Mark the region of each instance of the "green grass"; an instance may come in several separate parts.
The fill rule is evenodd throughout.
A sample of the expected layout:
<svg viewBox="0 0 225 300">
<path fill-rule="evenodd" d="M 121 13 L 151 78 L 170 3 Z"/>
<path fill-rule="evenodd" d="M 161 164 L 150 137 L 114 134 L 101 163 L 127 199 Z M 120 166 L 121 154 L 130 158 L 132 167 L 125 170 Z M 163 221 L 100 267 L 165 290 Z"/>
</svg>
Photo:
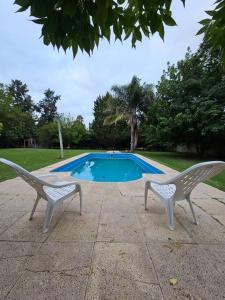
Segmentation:
<svg viewBox="0 0 225 300">
<path fill-rule="evenodd" d="M 185 153 L 164 152 L 157 152 L 141 151 L 137 151 L 137 153 L 152 159 L 156 161 L 174 169 L 178 171 L 182 171 L 191 166 L 195 164 L 200 162 L 205 161 L 200 159 L 193 155 L 183 154 Z M 225 170 L 218 175 L 207 181 L 206 183 L 223 191 L 225 191 Z"/>
<path fill-rule="evenodd" d="M 52 164 L 61 161 L 59 157 L 59 150 L 55 149 L 0 149 L 0 157 L 8 159 L 23 166 L 26 170 L 32 171 Z M 204 161 L 192 155 L 189 155 L 181 153 L 167 152 L 160 152 L 138 151 L 138 153 L 142 155 L 150 158 L 163 164 L 176 170 L 181 171 L 199 162 Z M 221 190 L 225 191 L 225 171 L 211 179 L 207 181 L 207 183 Z M 6 166 L 0 163 L 0 181 L 2 181 L 16 177 L 16 173 Z M 94 152 L 100 150 L 69 150 L 65 149 L 64 152 L 64 159 L 65 159 L 87 152 Z"/>
<path fill-rule="evenodd" d="M 16 148 L 14 149 L 0 149 L 0 157 L 10 160 L 22 166 L 29 171 L 32 171 L 52 164 L 61 161 L 59 157 L 60 153 L 58 149 L 28 149 Z M 0 181 L 2 181 L 16 177 L 16 173 L 8 167 L 0 163 Z M 65 149 L 64 152 L 64 159 L 65 159 L 87 152 L 92 152 L 95 150 L 69 150 Z"/>
</svg>

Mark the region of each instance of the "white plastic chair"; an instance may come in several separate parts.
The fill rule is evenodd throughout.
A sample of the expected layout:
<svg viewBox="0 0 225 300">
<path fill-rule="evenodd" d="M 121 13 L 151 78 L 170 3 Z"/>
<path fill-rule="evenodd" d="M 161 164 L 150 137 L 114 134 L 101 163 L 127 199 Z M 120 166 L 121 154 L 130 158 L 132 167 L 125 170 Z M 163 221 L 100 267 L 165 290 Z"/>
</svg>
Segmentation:
<svg viewBox="0 0 225 300">
<path fill-rule="evenodd" d="M 36 190 L 37 196 L 30 216 L 30 220 L 32 220 L 35 211 L 38 203 L 41 197 L 47 201 L 47 205 L 43 227 L 43 233 L 47 233 L 51 219 L 53 214 L 54 208 L 64 201 L 64 200 L 78 192 L 80 196 L 80 215 L 82 210 L 82 192 L 80 184 L 76 182 L 69 182 L 57 181 L 57 176 L 54 174 L 48 174 L 37 176 L 32 174 L 20 166 L 6 159 L 0 158 L 0 162 L 10 167 L 25 181 L 32 187 Z M 55 178 L 54 183 L 50 183 L 42 179 L 49 177 Z"/>
<path fill-rule="evenodd" d="M 187 169 L 181 173 L 170 179 L 164 182 L 150 180 L 145 183 L 145 210 L 147 210 L 147 205 L 148 191 L 149 189 L 157 195 L 162 201 L 165 207 L 167 215 L 169 230 L 175 230 L 174 219 L 174 206 L 176 201 L 187 200 L 190 206 L 191 211 L 193 216 L 194 222 L 197 226 L 197 220 L 194 211 L 192 203 L 190 197 L 192 190 L 200 183 L 214 176 L 220 172 L 225 169 L 225 162 L 219 161 L 211 161 L 197 164 Z"/>
</svg>

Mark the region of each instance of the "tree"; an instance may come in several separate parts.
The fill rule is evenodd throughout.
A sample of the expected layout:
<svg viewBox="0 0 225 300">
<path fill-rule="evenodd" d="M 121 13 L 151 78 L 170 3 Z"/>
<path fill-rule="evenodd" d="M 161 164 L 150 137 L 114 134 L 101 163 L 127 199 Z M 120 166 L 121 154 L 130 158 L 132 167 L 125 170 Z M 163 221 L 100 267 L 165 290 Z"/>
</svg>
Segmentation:
<svg viewBox="0 0 225 300">
<path fill-rule="evenodd" d="M 1 134 L 3 130 L 3 124 L 4 123 L 0 122 L 0 137 L 1 135 Z"/>
<path fill-rule="evenodd" d="M 46 124 L 53 121 L 57 116 L 57 107 L 56 105 L 59 100 L 60 100 L 61 96 L 57 95 L 55 95 L 55 92 L 49 89 L 47 89 L 44 93 L 44 98 L 37 104 L 36 108 L 37 112 L 39 112 L 40 113 L 39 124 L 40 125 Z"/>
<path fill-rule="evenodd" d="M 81 140 L 84 139 L 85 139 L 86 133 L 86 128 L 84 123 L 83 122 L 83 117 L 80 115 L 78 115 L 75 121 L 74 121 L 71 129 L 73 134 L 72 139 L 72 143 L 77 146 L 78 146 Z"/>
<path fill-rule="evenodd" d="M 84 119 L 82 115 L 78 115 L 76 119 L 78 121 L 82 123 L 84 123 Z"/>
<path fill-rule="evenodd" d="M 138 138 L 138 129 L 140 121 L 143 117 L 143 113 L 145 112 L 150 101 L 154 99 L 153 85 L 142 84 L 141 86 L 140 79 L 134 76 L 129 84 L 121 86 L 113 86 L 112 90 L 114 94 L 114 98 L 109 99 L 108 104 L 108 109 L 109 115 L 105 119 L 105 124 L 112 124 L 124 119 L 127 123 L 130 128 L 130 149 L 132 153 L 137 146 Z"/>
<path fill-rule="evenodd" d="M 218 51 L 212 51 L 208 45 L 203 43 L 196 53 L 187 52 L 184 59 L 180 61 L 175 65 L 168 64 L 168 67 L 157 86 L 156 101 L 149 106 L 146 120 L 143 125 L 143 133 L 149 145 L 159 145 L 163 147 L 174 147 L 178 145 L 194 146 L 199 154 L 206 155 L 210 149 L 218 151 L 225 142 L 225 74 L 220 63 L 220 56 Z"/>
<path fill-rule="evenodd" d="M 199 22 L 202 26 L 203 27 L 199 30 L 198 34 L 200 34 L 204 33 L 204 39 L 206 43 L 211 46 L 211 48 L 215 50 L 219 50 L 220 56 L 225 64 L 225 42 L 224 38 L 225 34 L 225 0 L 217 0 L 215 3 L 217 4 L 214 10 L 206 11 L 209 17 Z"/>
<path fill-rule="evenodd" d="M 19 12 L 29 9 L 34 22 L 42 26 L 42 34 L 43 40 L 46 45 L 52 44 L 58 48 L 62 47 L 66 51 L 67 48 L 72 48 L 75 57 L 78 49 L 84 50 L 89 54 L 97 47 L 101 39 L 107 39 L 109 42 L 113 31 L 116 39 L 124 40 L 131 36 L 132 46 L 135 47 L 137 41 L 141 41 L 143 36 L 149 37 L 158 31 L 161 38 L 164 39 L 164 25 L 173 26 L 177 25 L 172 17 L 171 6 L 172 0 L 158 0 L 154 1 L 144 0 L 135 1 L 131 0 L 96 0 L 79 0 L 75 1 L 61 0 L 48 0 L 44 1 L 30 0 L 15 0 L 15 4 L 20 5 Z M 184 4 L 186 0 L 181 0 Z"/>
<path fill-rule="evenodd" d="M 103 147 L 112 148 L 126 148 L 129 144 L 129 140 L 128 127 L 125 121 L 123 120 L 118 121 L 116 124 L 110 124 L 104 125 L 104 121 L 106 117 L 106 112 L 108 107 L 108 103 L 112 96 L 109 92 L 104 96 L 100 96 L 95 100 L 94 105 L 93 113 L 94 115 L 94 119 L 90 127 L 93 134 L 94 138 L 99 146 Z"/>
<path fill-rule="evenodd" d="M 39 142 L 41 146 L 49 148 L 56 147 L 58 147 L 59 143 L 58 130 L 58 126 L 57 122 L 50 122 L 40 126 L 38 132 Z"/>
<path fill-rule="evenodd" d="M 32 100 L 30 94 L 29 96 L 28 91 L 29 91 L 26 84 L 24 84 L 19 80 L 12 80 L 10 84 L 9 84 L 7 88 L 8 92 L 12 98 L 13 104 L 15 106 L 19 108 L 22 112 L 26 112 L 27 113 L 32 114 L 34 110 L 34 104 Z"/>
<path fill-rule="evenodd" d="M 2 124 L 1 129 L 0 141 L 0 145 L 4 147 L 14 147 L 23 144 L 24 139 L 30 138 L 35 136 L 36 132 L 35 131 L 35 123 L 33 119 L 31 114 L 22 111 L 21 108 L 16 105 L 14 105 L 14 101 L 12 97 L 8 92 L 8 88 L 2 84 L 0 84 L 0 123 Z"/>
<path fill-rule="evenodd" d="M 61 118 L 62 127 L 63 129 L 64 141 L 68 148 L 72 147 L 71 146 L 71 145 L 78 146 L 81 141 L 84 140 L 85 140 L 87 132 L 86 129 L 83 119 L 84 118 L 80 115 L 79 114 L 75 120 L 71 117 L 70 116 Z"/>
<path fill-rule="evenodd" d="M 75 1 L 61 0 L 48 0 L 44 1 L 30 0 L 15 0 L 14 3 L 20 6 L 17 12 L 22 12 L 29 9 L 34 22 L 42 26 L 42 35 L 44 44 L 48 45 L 51 44 L 59 49 L 61 47 L 65 50 L 72 48 L 74 58 L 79 49 L 84 50 L 89 54 L 98 46 L 101 39 L 107 39 L 110 43 L 111 34 L 121 41 L 131 37 L 132 47 L 135 47 L 137 41 L 142 41 L 143 36 L 149 37 L 158 32 L 161 38 L 164 39 L 164 26 L 175 26 L 176 23 L 172 16 L 171 5 L 173 0 L 140 0 L 136 1 L 132 0 L 79 0 Z M 204 33 L 206 42 L 209 42 L 212 48 L 219 49 L 225 62 L 225 43 L 224 39 L 225 33 L 225 0 L 217 0 L 215 10 L 205 11 L 210 17 L 201 21 L 202 27 L 198 34 Z M 185 0 L 180 1 L 185 5 Z"/>
</svg>

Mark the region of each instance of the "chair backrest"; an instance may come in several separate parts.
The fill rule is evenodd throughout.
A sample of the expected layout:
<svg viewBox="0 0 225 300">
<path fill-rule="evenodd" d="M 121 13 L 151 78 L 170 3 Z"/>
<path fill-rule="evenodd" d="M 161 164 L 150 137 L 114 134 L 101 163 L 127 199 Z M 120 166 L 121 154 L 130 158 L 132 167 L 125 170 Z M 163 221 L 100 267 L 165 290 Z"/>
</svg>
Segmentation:
<svg viewBox="0 0 225 300">
<path fill-rule="evenodd" d="M 20 166 L 14 163 L 13 162 L 3 158 L 0 158 L 0 162 L 8 166 L 14 170 L 17 174 L 19 176 L 31 186 L 42 196 L 45 196 L 45 194 L 42 187 L 46 185 L 46 182 L 40 179 L 29 172 Z"/>
<path fill-rule="evenodd" d="M 209 161 L 211 162 L 206 162 L 197 164 L 187 169 L 180 174 L 176 176 L 170 180 L 167 181 L 167 184 L 174 184 L 176 185 L 176 189 L 175 198 L 180 198 L 181 200 L 184 196 L 184 198 L 189 195 L 194 188 L 200 183 L 216 175 L 225 169 L 225 162 L 221 161 Z"/>
</svg>

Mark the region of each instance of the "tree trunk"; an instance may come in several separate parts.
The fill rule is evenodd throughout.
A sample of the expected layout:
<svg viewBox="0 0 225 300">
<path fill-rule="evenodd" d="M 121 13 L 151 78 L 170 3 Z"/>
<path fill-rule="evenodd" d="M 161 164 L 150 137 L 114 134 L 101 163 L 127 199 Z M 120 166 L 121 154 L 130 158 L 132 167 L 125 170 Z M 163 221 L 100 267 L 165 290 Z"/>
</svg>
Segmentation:
<svg viewBox="0 0 225 300">
<path fill-rule="evenodd" d="M 134 128 L 133 124 L 134 125 L 132 121 L 130 125 L 131 130 L 130 131 L 131 137 L 130 148 L 130 152 L 134 152 L 134 135 L 135 133 Z"/>
<path fill-rule="evenodd" d="M 60 157 L 61 159 L 64 158 L 63 147 L 63 143 L 61 129 L 60 121 L 58 119 L 58 131 L 60 146 Z"/>
<path fill-rule="evenodd" d="M 133 110 L 132 109 L 130 122 L 131 134 L 131 139 L 130 152 L 134 152 L 135 146 L 135 134 L 136 120 L 135 111 Z"/>
<path fill-rule="evenodd" d="M 136 149 L 138 141 L 138 129 L 136 125 L 134 132 L 134 151 Z"/>
</svg>

